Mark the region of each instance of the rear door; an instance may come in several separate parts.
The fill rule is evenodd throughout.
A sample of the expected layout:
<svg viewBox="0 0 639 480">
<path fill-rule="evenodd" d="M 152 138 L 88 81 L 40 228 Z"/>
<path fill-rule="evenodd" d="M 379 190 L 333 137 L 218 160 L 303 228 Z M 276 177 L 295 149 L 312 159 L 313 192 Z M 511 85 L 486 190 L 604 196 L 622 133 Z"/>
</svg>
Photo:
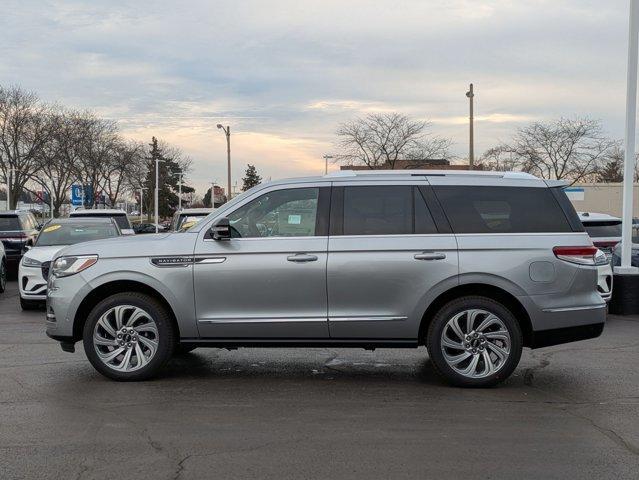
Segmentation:
<svg viewBox="0 0 639 480">
<path fill-rule="evenodd" d="M 331 204 L 331 221 L 327 275 L 330 336 L 336 339 L 416 339 L 420 323 L 431 292 L 444 285 L 455 286 L 458 272 L 457 243 L 439 207 L 430 203 L 432 194 L 427 182 L 421 179 L 413 182 L 392 181 L 371 183 L 355 182 L 334 183 Z"/>
</svg>

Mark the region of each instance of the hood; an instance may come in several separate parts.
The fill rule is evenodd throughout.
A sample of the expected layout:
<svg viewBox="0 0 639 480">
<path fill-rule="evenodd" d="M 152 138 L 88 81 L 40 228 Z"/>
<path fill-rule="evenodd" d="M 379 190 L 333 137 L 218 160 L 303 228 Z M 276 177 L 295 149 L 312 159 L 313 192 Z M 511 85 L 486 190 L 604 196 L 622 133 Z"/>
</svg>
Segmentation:
<svg viewBox="0 0 639 480">
<path fill-rule="evenodd" d="M 123 236 L 106 239 L 80 243 L 65 248 L 55 256 L 70 255 L 92 255 L 96 254 L 101 258 L 116 258 L 179 255 L 193 255 L 197 233 L 184 233 L 166 233 L 129 236 Z"/>
<path fill-rule="evenodd" d="M 67 247 L 68 246 L 62 245 L 57 245 L 55 246 L 37 246 L 33 247 L 26 252 L 24 256 L 41 262 L 52 261 L 57 252 Z"/>
</svg>

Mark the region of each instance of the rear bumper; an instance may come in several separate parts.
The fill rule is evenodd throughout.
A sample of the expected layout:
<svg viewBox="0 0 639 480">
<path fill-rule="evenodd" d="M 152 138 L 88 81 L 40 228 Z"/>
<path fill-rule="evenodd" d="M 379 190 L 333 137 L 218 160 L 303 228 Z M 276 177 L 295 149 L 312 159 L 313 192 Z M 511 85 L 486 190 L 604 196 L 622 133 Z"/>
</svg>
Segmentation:
<svg viewBox="0 0 639 480">
<path fill-rule="evenodd" d="M 603 331 L 605 323 L 595 323 L 597 324 L 582 325 L 578 326 L 538 331 L 533 332 L 531 346 L 534 349 L 583 340 L 599 337 Z"/>
</svg>

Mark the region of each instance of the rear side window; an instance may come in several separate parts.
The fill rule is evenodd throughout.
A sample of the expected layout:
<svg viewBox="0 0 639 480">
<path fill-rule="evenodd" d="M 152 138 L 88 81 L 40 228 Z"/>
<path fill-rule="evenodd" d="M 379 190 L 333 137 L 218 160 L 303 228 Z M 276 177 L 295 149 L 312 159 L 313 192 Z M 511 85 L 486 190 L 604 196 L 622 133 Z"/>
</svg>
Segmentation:
<svg viewBox="0 0 639 480">
<path fill-rule="evenodd" d="M 131 229 L 131 227 L 127 217 L 124 213 L 120 215 L 114 215 L 113 218 L 117 224 L 120 229 Z"/>
<path fill-rule="evenodd" d="M 569 232 L 573 231 L 566 216 L 549 188 L 523 187 L 504 187 L 482 186 L 477 187 L 459 186 L 433 186 L 434 190 L 449 220 L 454 232 L 459 233 L 526 233 Z"/>
<path fill-rule="evenodd" d="M 17 216 L 0 216 L 0 231 L 17 231 L 22 229 L 20 222 Z"/>
<path fill-rule="evenodd" d="M 411 186 L 353 186 L 344 188 L 343 235 L 395 235 L 420 233 L 424 234 L 437 232 L 433 219 L 419 190 Z"/>
</svg>

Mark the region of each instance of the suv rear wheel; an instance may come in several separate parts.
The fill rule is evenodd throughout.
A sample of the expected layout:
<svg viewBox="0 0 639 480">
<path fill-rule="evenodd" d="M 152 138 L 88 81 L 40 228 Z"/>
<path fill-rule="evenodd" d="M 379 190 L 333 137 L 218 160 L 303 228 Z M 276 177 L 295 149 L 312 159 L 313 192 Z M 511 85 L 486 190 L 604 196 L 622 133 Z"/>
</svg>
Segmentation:
<svg viewBox="0 0 639 480">
<path fill-rule="evenodd" d="M 427 344 L 428 352 L 437 372 L 451 384 L 459 386 L 471 386 L 482 387 L 495 385 L 509 377 L 518 364 L 521 356 L 523 343 L 521 329 L 513 314 L 502 304 L 489 298 L 478 296 L 468 296 L 456 299 L 443 306 L 435 315 L 428 329 Z"/>
<path fill-rule="evenodd" d="M 140 293 L 132 292 L 112 295 L 96 305 L 88 316 L 83 333 L 83 343 L 86 354 L 91 363 L 100 373 L 114 380 L 127 381 L 143 380 L 154 376 L 172 355 L 174 346 L 174 333 L 169 314 L 163 306 L 151 296 Z"/>
</svg>

